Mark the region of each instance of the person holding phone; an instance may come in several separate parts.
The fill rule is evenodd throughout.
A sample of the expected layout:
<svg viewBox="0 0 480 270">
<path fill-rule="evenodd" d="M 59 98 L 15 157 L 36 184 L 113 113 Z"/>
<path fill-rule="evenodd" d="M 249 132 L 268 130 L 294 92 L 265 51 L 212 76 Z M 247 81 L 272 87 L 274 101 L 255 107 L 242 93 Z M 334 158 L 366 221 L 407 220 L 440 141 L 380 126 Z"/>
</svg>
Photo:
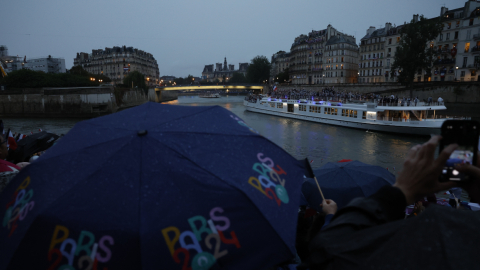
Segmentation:
<svg viewBox="0 0 480 270">
<path fill-rule="evenodd" d="M 344 239 L 348 241 L 349 236 L 359 231 L 387 223 L 403 219 L 405 207 L 412 204 L 418 199 L 430 194 L 460 186 L 470 194 L 472 201 L 480 199 L 480 168 L 466 163 L 455 164 L 455 168 L 460 172 L 473 176 L 471 181 L 449 181 L 443 182 L 439 181 L 447 161 L 455 150 L 460 146 L 456 143 L 445 146 L 435 159 L 435 150 L 443 138 L 439 136 L 433 136 L 430 140 L 422 145 L 414 146 L 408 153 L 404 163 L 404 167 L 393 186 L 385 186 L 373 195 L 367 198 L 357 198 L 353 200 L 345 207 L 339 210 L 332 219 L 331 223 L 312 240 L 310 246 L 310 259 L 296 269 L 326 269 L 330 267 L 335 268 L 335 252 L 328 244 L 340 242 Z"/>
</svg>

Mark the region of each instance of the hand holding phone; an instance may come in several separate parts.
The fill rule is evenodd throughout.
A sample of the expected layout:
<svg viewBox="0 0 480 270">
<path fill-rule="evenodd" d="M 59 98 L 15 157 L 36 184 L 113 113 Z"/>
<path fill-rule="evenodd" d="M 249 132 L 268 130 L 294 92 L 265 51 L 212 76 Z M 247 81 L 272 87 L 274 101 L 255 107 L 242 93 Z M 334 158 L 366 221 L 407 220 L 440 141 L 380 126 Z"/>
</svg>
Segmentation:
<svg viewBox="0 0 480 270">
<path fill-rule="evenodd" d="M 479 140 L 479 132 L 480 126 L 477 121 L 467 120 L 448 120 L 443 123 L 441 130 L 442 138 L 440 142 L 440 152 L 447 146 L 451 144 L 458 144 L 458 147 L 450 156 L 442 170 L 440 177 L 440 182 L 453 181 L 465 181 L 469 180 L 469 176 L 461 172 L 455 168 L 458 164 L 477 164 L 477 152 Z"/>
</svg>

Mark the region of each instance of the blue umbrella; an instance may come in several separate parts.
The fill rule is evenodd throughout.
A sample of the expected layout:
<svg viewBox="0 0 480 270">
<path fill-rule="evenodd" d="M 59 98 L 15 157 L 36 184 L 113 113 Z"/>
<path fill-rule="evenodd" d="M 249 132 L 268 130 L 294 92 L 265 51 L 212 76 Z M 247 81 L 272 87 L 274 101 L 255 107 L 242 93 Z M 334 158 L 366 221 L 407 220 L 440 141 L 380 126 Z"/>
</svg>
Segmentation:
<svg viewBox="0 0 480 270">
<path fill-rule="evenodd" d="M 316 177 L 326 199 L 330 199 L 334 200 L 339 208 L 346 206 L 351 200 L 357 197 L 367 197 L 373 194 L 385 185 L 392 185 L 395 181 L 395 176 L 382 167 L 366 164 L 359 161 L 353 161 L 349 162 L 335 163 L 329 162 L 319 169 L 314 171 Z M 321 211 L 320 204 L 322 203 L 322 199 L 314 179 L 306 179 L 302 186 L 302 192 L 308 205 L 318 211 Z"/>
<path fill-rule="evenodd" d="M 78 123 L 66 136 L 36 161 L 21 171 L 0 196 L 0 216 L 3 222 L 0 228 L 0 269 L 238 269 L 263 269 L 292 258 L 294 253 L 296 223 L 304 166 L 282 149 L 262 136 L 229 111 L 218 106 L 208 107 L 187 107 L 149 103 L 118 113 Z"/>
</svg>

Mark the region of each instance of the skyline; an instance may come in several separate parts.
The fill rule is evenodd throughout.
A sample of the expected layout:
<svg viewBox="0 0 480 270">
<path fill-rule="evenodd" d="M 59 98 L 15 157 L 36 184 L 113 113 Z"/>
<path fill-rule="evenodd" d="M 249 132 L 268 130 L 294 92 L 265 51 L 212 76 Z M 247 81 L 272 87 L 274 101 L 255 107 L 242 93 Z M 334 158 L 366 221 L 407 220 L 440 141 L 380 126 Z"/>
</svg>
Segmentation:
<svg viewBox="0 0 480 270">
<path fill-rule="evenodd" d="M 72 2 L 54 0 L 41 3 L 32 1 L 20 0 L 2 4 L 5 13 L 0 19 L 3 25 L 9 25 L 0 30 L 0 45 L 7 45 L 10 55 L 26 56 L 28 59 L 48 56 L 64 58 L 68 70 L 72 67 L 76 53 L 82 52 L 91 53 L 92 49 L 102 49 L 106 47 L 121 46 L 134 47 L 152 54 L 157 61 L 161 76 L 170 75 L 178 77 L 200 76 L 205 65 L 223 63 L 224 58 L 237 69 L 240 62 L 248 62 L 257 55 L 262 55 L 270 59 L 273 54 L 281 50 L 288 51 L 296 36 L 312 31 L 325 29 L 329 23 L 343 33 L 355 36 L 357 45 L 371 25 L 381 29 L 387 21 L 398 26 L 411 20 L 414 14 L 423 14 L 426 18 L 438 17 L 443 3 L 450 10 L 463 7 L 466 1 L 452 0 L 441 3 L 434 0 L 426 0 L 420 2 L 414 0 L 377 2 L 373 0 L 357 1 L 328 2 L 320 1 L 315 3 L 267 0 L 262 2 L 249 0 L 240 2 L 212 0 L 207 3 L 188 0 L 181 0 L 173 2 L 158 2 L 150 0 L 133 3 L 124 1 L 105 0 L 100 2 L 91 0 Z"/>
</svg>

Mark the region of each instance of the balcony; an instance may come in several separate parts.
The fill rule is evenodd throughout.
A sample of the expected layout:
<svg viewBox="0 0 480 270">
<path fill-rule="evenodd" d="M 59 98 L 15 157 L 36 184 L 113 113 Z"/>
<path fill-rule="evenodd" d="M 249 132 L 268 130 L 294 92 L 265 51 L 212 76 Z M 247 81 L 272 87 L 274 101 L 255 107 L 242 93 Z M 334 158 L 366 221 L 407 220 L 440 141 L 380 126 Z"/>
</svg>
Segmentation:
<svg viewBox="0 0 480 270">
<path fill-rule="evenodd" d="M 473 39 L 476 40 L 480 40 L 480 34 L 475 34 L 474 36 L 473 34 Z"/>
<path fill-rule="evenodd" d="M 480 47 L 476 46 L 474 46 L 471 50 L 472 54 L 480 54 Z M 468 51 L 465 52 L 468 53 Z"/>
<path fill-rule="evenodd" d="M 439 59 L 441 60 L 437 60 L 432 64 L 437 65 L 442 65 L 455 64 L 455 60 L 457 59 Z"/>
</svg>

